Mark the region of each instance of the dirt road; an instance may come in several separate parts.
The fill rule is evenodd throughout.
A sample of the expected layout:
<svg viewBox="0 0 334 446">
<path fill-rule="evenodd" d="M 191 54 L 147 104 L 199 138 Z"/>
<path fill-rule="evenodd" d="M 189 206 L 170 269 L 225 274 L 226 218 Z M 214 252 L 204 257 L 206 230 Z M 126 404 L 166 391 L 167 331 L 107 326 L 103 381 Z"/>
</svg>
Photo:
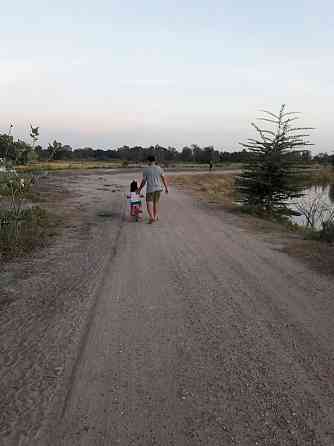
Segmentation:
<svg viewBox="0 0 334 446">
<path fill-rule="evenodd" d="M 328 278 L 321 276 L 279 251 L 279 247 L 250 234 L 238 226 L 236 217 L 222 211 L 210 211 L 185 194 L 174 190 L 162 199 L 161 220 L 153 225 L 127 222 L 123 195 L 130 178 L 126 175 L 104 176 L 83 176 L 75 185 L 81 189 L 80 207 L 87 203 L 86 217 L 94 229 L 94 240 L 91 232 L 82 234 L 86 253 L 78 251 L 77 262 L 81 269 L 70 289 L 67 268 L 73 272 L 73 245 L 59 270 L 54 273 L 57 292 L 51 291 L 66 307 L 66 311 L 50 312 L 48 324 L 37 318 L 40 331 L 28 323 L 24 336 L 36 336 L 37 351 L 30 354 L 45 363 L 40 374 L 66 350 L 72 351 L 63 359 L 59 377 L 31 396 L 34 418 L 30 419 L 28 402 L 20 417 L 14 417 L 8 396 L 5 407 L 9 420 L 3 444 L 50 446 L 91 446 L 95 445 L 156 446 L 233 446 L 296 446 L 334 446 L 334 284 Z M 111 179 L 119 187 L 114 194 L 104 190 L 104 198 L 114 210 L 114 218 L 95 225 L 96 213 L 91 193 L 100 201 L 99 186 Z M 29 361 L 29 344 L 4 368 L 7 374 Z M 27 393 L 32 390 L 21 374 L 9 382 L 21 388 L 10 395 L 20 398 L 23 386 Z M 51 359 L 44 350 L 51 337 L 55 352 Z M 16 343 L 12 337 L 6 342 L 9 350 Z M 25 374 L 34 369 L 35 363 L 26 365 Z M 13 323 L 7 322 L 7 330 L 11 333 Z M 14 300 L 5 311 L 19 302 Z"/>
</svg>

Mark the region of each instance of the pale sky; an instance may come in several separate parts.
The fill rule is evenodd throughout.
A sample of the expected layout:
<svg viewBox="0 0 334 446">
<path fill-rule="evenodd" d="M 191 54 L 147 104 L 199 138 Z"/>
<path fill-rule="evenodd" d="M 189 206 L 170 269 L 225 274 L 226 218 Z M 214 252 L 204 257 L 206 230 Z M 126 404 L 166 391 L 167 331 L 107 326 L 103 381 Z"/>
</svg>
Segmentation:
<svg viewBox="0 0 334 446">
<path fill-rule="evenodd" d="M 334 1 L 284 0 L 277 2 L 265 0 L 192 0 L 144 0 L 140 1 L 128 0 L 60 0 L 49 2 L 42 0 L 19 0 L 15 2 L 3 2 L 1 6 L 0 48 L 0 132 L 6 132 L 10 123 L 14 123 L 14 137 L 27 138 L 29 122 L 41 128 L 41 143 L 45 145 L 54 139 L 76 147 L 112 148 L 122 145 L 171 145 L 180 148 L 185 144 L 214 145 L 217 149 L 239 150 L 238 143 L 253 135 L 250 124 L 263 108 L 276 112 L 282 103 L 286 103 L 290 111 L 302 111 L 300 124 L 316 127 L 310 140 L 316 144 L 314 152 L 334 150 Z"/>
</svg>

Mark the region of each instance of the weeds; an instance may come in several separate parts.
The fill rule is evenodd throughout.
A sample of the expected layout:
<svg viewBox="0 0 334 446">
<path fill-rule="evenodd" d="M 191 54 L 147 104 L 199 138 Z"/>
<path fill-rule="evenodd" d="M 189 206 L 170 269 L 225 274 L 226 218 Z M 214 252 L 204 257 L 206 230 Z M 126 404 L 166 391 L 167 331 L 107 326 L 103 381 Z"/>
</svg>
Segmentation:
<svg viewBox="0 0 334 446">
<path fill-rule="evenodd" d="M 29 251 L 44 241 L 46 236 L 51 235 L 52 224 L 46 211 L 37 206 L 33 207 L 24 206 L 26 198 L 31 194 L 32 177 L 21 177 L 15 172 L 2 172 L 0 175 L 0 196 L 3 200 L 2 207 L 0 207 L 0 258 L 6 258 L 22 254 Z"/>
<path fill-rule="evenodd" d="M 54 234 L 54 229 L 57 221 L 51 221 L 50 217 L 45 210 L 37 206 L 32 208 L 22 210 L 19 216 L 11 210 L 4 210 L 0 211 L 0 258 L 8 258 L 24 254 L 30 251 L 36 247 L 44 244 L 47 238 Z"/>
</svg>

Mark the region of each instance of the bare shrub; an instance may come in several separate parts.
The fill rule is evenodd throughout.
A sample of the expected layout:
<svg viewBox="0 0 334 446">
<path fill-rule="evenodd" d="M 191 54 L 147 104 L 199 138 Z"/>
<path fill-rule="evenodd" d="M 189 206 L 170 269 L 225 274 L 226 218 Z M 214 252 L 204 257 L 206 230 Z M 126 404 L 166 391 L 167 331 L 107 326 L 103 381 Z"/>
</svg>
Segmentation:
<svg viewBox="0 0 334 446">
<path fill-rule="evenodd" d="M 318 227 L 323 227 L 324 223 L 334 221 L 334 207 L 328 204 L 324 199 L 324 193 L 319 193 L 314 196 L 306 198 L 301 199 L 295 203 L 295 208 L 297 212 L 301 215 L 305 217 L 306 223 L 306 227 L 309 228 L 314 229 Z"/>
</svg>

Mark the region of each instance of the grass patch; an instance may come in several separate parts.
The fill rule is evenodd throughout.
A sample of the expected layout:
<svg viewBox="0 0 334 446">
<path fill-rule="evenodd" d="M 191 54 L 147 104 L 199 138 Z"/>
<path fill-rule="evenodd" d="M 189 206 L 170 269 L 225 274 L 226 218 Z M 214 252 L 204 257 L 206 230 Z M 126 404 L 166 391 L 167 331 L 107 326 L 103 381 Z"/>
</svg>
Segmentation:
<svg viewBox="0 0 334 446">
<path fill-rule="evenodd" d="M 113 217 L 113 213 L 109 211 L 101 211 L 97 213 L 98 217 L 106 218 L 110 218 Z"/>
<path fill-rule="evenodd" d="M 326 185 L 334 183 L 334 168 L 319 166 L 315 168 L 310 168 L 305 174 L 301 176 L 301 181 L 306 187 Z"/>
<path fill-rule="evenodd" d="M 236 174 L 232 173 L 227 173 L 225 174 L 217 174 L 181 175 L 169 176 L 169 180 L 177 187 L 191 191 L 197 196 L 211 203 L 220 203 L 227 207 L 232 208 L 237 206 L 233 204 L 236 198 L 235 185 L 235 180 Z"/>
<path fill-rule="evenodd" d="M 164 163 L 169 169 L 184 170 L 190 170 L 209 171 L 209 163 L 180 162 L 163 163 L 162 161 L 161 166 L 164 167 Z M 214 163 L 213 171 L 230 170 L 238 170 L 242 169 L 243 165 L 242 163 L 224 162 Z"/>
<path fill-rule="evenodd" d="M 45 171 L 79 170 L 96 169 L 103 169 L 130 168 L 142 168 L 145 163 L 137 163 L 117 160 L 107 161 L 87 161 L 83 160 L 81 161 L 62 160 L 58 161 L 32 162 L 29 164 L 16 166 L 17 173 L 29 173 Z M 161 165 L 169 169 L 184 170 L 209 170 L 208 164 L 194 163 L 184 163 L 180 162 L 172 163 L 165 163 L 166 165 L 162 161 Z M 242 164 L 238 163 L 216 163 L 214 169 L 218 170 L 237 170 L 242 168 Z"/>
<path fill-rule="evenodd" d="M 56 234 L 56 229 L 59 223 L 57 218 L 38 206 L 28 209 L 21 210 L 19 217 L 15 216 L 10 210 L 0 210 L 0 260 L 7 260 L 12 257 L 24 255 L 36 248 L 45 245 L 48 238 Z"/>
<path fill-rule="evenodd" d="M 75 170 L 96 169 L 110 169 L 123 167 L 122 166 L 121 162 L 117 161 L 54 161 L 48 162 L 34 162 L 28 165 L 16 166 L 17 172 L 22 173 L 45 171 Z"/>
<path fill-rule="evenodd" d="M 291 256 L 301 260 L 320 273 L 328 275 L 334 275 L 334 246 L 327 243 L 319 242 L 319 240 L 312 240 L 299 239 L 291 241 L 283 248 L 283 252 L 285 252 Z"/>
</svg>

